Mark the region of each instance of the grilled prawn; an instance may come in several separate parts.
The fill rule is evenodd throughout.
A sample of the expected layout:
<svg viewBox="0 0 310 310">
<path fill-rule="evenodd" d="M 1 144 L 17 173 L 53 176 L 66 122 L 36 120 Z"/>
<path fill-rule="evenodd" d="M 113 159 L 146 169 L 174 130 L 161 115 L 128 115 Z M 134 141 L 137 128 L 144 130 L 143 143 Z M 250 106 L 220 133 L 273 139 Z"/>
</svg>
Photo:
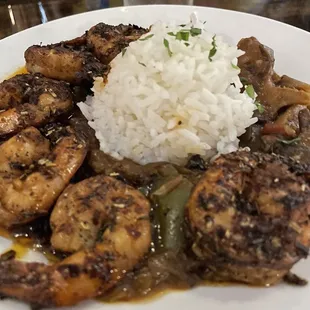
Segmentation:
<svg viewBox="0 0 310 310">
<path fill-rule="evenodd" d="M 148 32 L 148 30 L 134 25 L 125 25 L 121 24 L 116 26 L 109 25 L 104 23 L 99 23 L 91 28 L 87 33 L 86 38 L 88 46 L 94 53 L 97 58 L 103 63 L 107 64 L 111 62 L 124 48 L 128 47 L 129 43 L 133 41 L 137 40 L 144 34 Z"/>
<path fill-rule="evenodd" d="M 26 223 L 36 218 L 47 214 L 50 208 L 67 185 L 77 170 L 83 162 L 86 154 L 86 146 L 84 142 L 78 139 L 75 133 L 69 128 L 64 129 L 63 136 L 53 149 L 49 140 L 42 136 L 40 132 L 34 127 L 29 127 L 2 144 L 0 147 L 0 226 L 9 227 L 13 225 Z"/>
<path fill-rule="evenodd" d="M 81 43 L 87 43 L 82 40 L 73 40 L 56 44 L 44 46 L 35 45 L 28 48 L 25 52 L 25 57 L 27 70 L 32 73 L 40 73 L 47 77 L 68 82 L 75 85 L 88 84 L 92 84 L 94 76 L 104 76 L 109 71 L 109 67 L 103 64 L 91 53 L 87 50 L 86 46 L 81 45 Z"/>
<path fill-rule="evenodd" d="M 310 243 L 310 225 L 309 221 L 310 207 L 310 188 L 301 177 L 292 172 L 295 168 L 284 163 L 276 156 L 253 153 L 243 151 L 222 156 L 213 163 L 201 179 L 191 195 L 187 205 L 188 222 L 193 238 L 192 249 L 199 259 L 205 263 L 207 268 L 215 274 L 216 278 L 226 281 L 235 281 L 258 285 L 274 284 L 282 279 L 297 261 L 307 256 Z"/>
<path fill-rule="evenodd" d="M 38 263 L 26 263 L 15 261 L 8 261 L 0 263 L 0 292 L 10 296 L 41 306 L 68 306 L 73 305 L 83 300 L 95 297 L 103 294 L 121 280 L 143 257 L 148 251 L 151 241 L 150 218 L 149 220 L 150 205 L 147 199 L 138 191 L 111 177 L 97 176 L 74 185 L 70 185 L 60 197 L 57 202 L 51 218 L 51 224 L 53 231 L 52 244 L 58 249 L 75 253 L 61 262 L 51 266 Z"/>
<path fill-rule="evenodd" d="M 72 84 L 78 85 L 85 84 L 91 85 L 94 77 L 101 76 L 106 76 L 110 68 L 108 65 L 112 59 L 133 41 L 138 39 L 149 30 L 133 25 L 123 25 L 113 26 L 101 23 L 93 27 L 82 36 L 72 40 L 45 46 L 35 45 L 28 48 L 25 53 L 26 66 L 29 72 L 34 73 L 41 73 L 45 76 L 51 78 L 66 81 Z"/>
<path fill-rule="evenodd" d="M 55 119 L 59 115 L 69 111 L 73 106 L 71 89 L 66 83 L 45 78 L 40 75 L 23 74 L 25 75 L 18 75 L 1 83 L 0 86 L 0 136 L 15 133 L 29 126 L 40 126 Z"/>
</svg>

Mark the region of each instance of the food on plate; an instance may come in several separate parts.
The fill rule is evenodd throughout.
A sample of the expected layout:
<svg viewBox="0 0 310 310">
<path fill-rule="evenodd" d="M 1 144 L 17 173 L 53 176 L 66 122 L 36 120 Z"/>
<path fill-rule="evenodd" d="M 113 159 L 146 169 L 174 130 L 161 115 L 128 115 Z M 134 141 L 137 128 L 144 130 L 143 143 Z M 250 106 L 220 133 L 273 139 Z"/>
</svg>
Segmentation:
<svg viewBox="0 0 310 310">
<path fill-rule="evenodd" d="M 41 73 L 48 77 L 69 82 L 78 85 L 84 83 L 92 83 L 94 77 L 103 76 L 109 71 L 109 64 L 111 60 L 125 48 L 129 45 L 130 42 L 136 40 L 148 30 L 134 25 L 123 25 L 113 26 L 102 23 L 93 27 L 82 36 L 72 40 L 62 42 L 58 44 L 54 44 L 45 46 L 39 45 L 35 45 L 28 48 L 25 53 L 26 66 L 28 71 L 32 73 Z"/>
<path fill-rule="evenodd" d="M 281 154 L 285 156 L 289 156 L 299 162 L 307 165 L 309 164 L 310 156 L 309 152 L 310 140 L 310 111 L 307 109 L 305 109 L 299 113 L 298 117 L 300 129 L 299 134 L 296 138 L 290 139 L 278 139 L 274 136 L 269 136 L 265 137 L 266 143 L 268 147 L 273 149 L 277 154 Z"/>
<path fill-rule="evenodd" d="M 217 277 L 227 281 L 235 281 L 248 283 L 256 285 L 268 285 L 280 282 L 296 262 L 303 258 L 307 257 L 310 244 L 310 223 L 309 219 L 310 205 L 310 189 L 305 179 L 295 174 L 294 169 L 282 161 L 280 157 L 273 155 L 247 152 L 243 151 L 222 156 L 213 163 L 201 178 L 194 190 L 187 204 L 188 223 L 191 229 L 193 242 L 192 249 L 199 259 L 204 261 L 207 269 Z"/>
<path fill-rule="evenodd" d="M 125 275 L 126 271 L 130 271 L 143 257 L 148 251 L 151 241 L 151 228 L 149 215 L 150 209 L 150 203 L 139 191 L 113 178 L 99 175 L 68 187 L 59 198 L 52 213 L 51 220 L 52 234 L 52 245 L 57 249 L 74 253 L 59 263 L 50 266 L 38 263 L 25 263 L 14 261 L 0 262 L 0 274 L 1 292 L 41 306 L 64 306 L 73 305 L 82 300 L 95 297 L 105 292 L 121 280 Z"/>
<path fill-rule="evenodd" d="M 86 145 L 84 141 L 79 139 L 77 135 L 69 128 L 64 128 L 59 139 L 52 145 L 35 127 L 29 127 L 2 144 L 0 148 L 0 224 L 4 227 L 10 227 L 13 225 L 26 223 L 31 221 L 36 218 L 47 214 L 60 194 L 65 189 L 69 182 L 83 162 L 86 154 Z"/>
<path fill-rule="evenodd" d="M 309 85 L 293 79 L 287 76 L 278 76 L 274 70 L 274 63 L 275 61 L 273 52 L 270 48 L 263 46 L 255 37 L 242 39 L 238 44 L 239 49 L 246 52 L 238 58 L 238 66 L 240 66 L 241 70 L 240 76 L 246 84 L 252 85 L 258 96 L 259 103 L 264 107 L 264 112 L 261 113 L 263 118 L 269 120 L 273 120 L 278 112 L 282 109 L 296 104 L 308 106 L 310 103 L 310 87 Z"/>
<path fill-rule="evenodd" d="M 77 38 L 45 46 L 30 46 L 25 53 L 26 64 L 29 74 L 16 76 L 0 84 L 0 136 L 0 224 L 16 242 L 26 242 L 46 255 L 51 264 L 19 262 L 12 249 L 0 256 L 0 293 L 7 297 L 13 297 L 39 307 L 72 306 L 83 300 L 100 297 L 105 301 L 131 300 L 167 288 L 189 288 L 207 280 L 211 282 L 233 282 L 264 286 L 273 285 L 283 280 L 295 285 L 305 285 L 306 281 L 291 273 L 292 266 L 307 256 L 310 244 L 310 190 L 309 85 L 286 76 L 280 76 L 275 72 L 273 51 L 253 37 L 241 39 L 237 47 L 227 44 L 222 37 L 209 32 L 208 27 L 193 15 L 188 24 L 156 23 L 147 29 L 132 25 L 111 26 L 100 22 Z"/>
<path fill-rule="evenodd" d="M 109 69 L 109 67 L 101 63 L 93 54 L 89 52 L 85 46 L 81 45 L 80 41 L 73 40 L 69 42 L 64 42 L 47 46 L 35 45 L 28 48 L 25 52 L 26 68 L 31 73 L 40 73 L 49 78 L 66 81 L 75 85 L 86 84 L 91 84 L 95 76 L 104 76 Z"/>
<path fill-rule="evenodd" d="M 245 129 L 258 120 L 252 115 L 256 107 L 253 99 L 245 92 L 241 93 L 242 84 L 238 76 L 240 70 L 236 66 L 237 58 L 242 53 L 234 46 L 230 46 L 220 37 L 208 32 L 206 27 L 196 28 L 191 24 L 181 26 L 159 23 L 152 26 L 150 31 L 132 43 L 110 63 L 111 69 L 107 80 L 100 78 L 96 79 L 94 85 L 94 96 L 79 105 L 90 125 L 96 132 L 96 136 L 100 142 L 100 150 L 118 159 L 128 158 L 142 164 L 159 161 L 168 161 L 183 165 L 189 154 L 196 154 L 212 156 L 218 152 L 225 153 L 238 150 L 238 137 L 244 133 Z"/>
<path fill-rule="evenodd" d="M 99 150 L 95 149 L 90 151 L 88 159 L 88 162 L 91 168 L 98 174 L 113 175 L 117 174 L 132 184 L 134 184 L 137 186 L 141 186 L 146 185 L 151 183 L 159 177 L 170 176 L 174 176 L 175 173 L 181 174 L 193 180 L 197 180 L 197 176 L 200 171 L 193 171 L 196 169 L 188 169 L 184 167 L 165 162 L 161 162 L 151 163 L 146 165 L 142 165 L 138 164 L 131 160 L 125 158 L 122 160 L 117 160 L 111 156 L 106 154 Z"/>
<path fill-rule="evenodd" d="M 112 231 L 121 239 L 123 234 L 125 234 L 122 247 L 125 252 L 125 244 L 134 249 L 134 243 L 128 238 L 139 239 L 143 234 L 146 239 L 146 246 L 138 245 L 147 250 L 151 243 L 147 241 L 150 237 L 149 201 L 138 191 L 120 181 L 118 181 L 114 178 L 100 175 L 85 180 L 75 185 L 70 185 L 59 198 L 52 212 L 50 221 L 52 230 L 51 244 L 56 249 L 65 252 L 74 252 L 84 249 L 94 247 L 98 239 L 106 239 Z M 106 230 L 102 232 L 102 226 L 106 226 Z M 119 225 L 122 229 L 117 229 Z M 99 235 L 103 233 L 103 237 Z"/>
<path fill-rule="evenodd" d="M 45 77 L 39 74 L 34 75 L 30 74 L 22 74 L 14 77 L 1 83 L 0 88 L 0 136 L 15 133 L 29 126 L 41 126 L 48 122 L 50 122 L 58 116 L 67 112 L 73 107 L 72 97 L 72 93 L 69 86 L 65 82 L 52 80 Z"/>
<path fill-rule="evenodd" d="M 250 146 L 252 150 L 268 152 L 274 152 L 287 157 L 291 157 L 300 162 L 309 164 L 309 129 L 308 131 L 310 116 L 308 107 L 310 103 L 310 85 L 296 80 L 285 75 L 281 77 L 276 74 L 273 68 L 275 60 L 271 49 L 263 45 L 256 39 L 252 37 L 243 39 L 239 42 L 238 47 L 246 53 L 238 58 L 238 64 L 241 69 L 240 78 L 245 85 L 250 84 L 256 92 L 261 111 L 257 116 L 259 119 L 258 123 L 248 129 L 246 134 L 241 139 L 241 145 Z"/>
<path fill-rule="evenodd" d="M 135 25 L 125 25 L 121 24 L 116 26 L 109 25 L 104 23 L 100 23 L 90 28 L 86 33 L 86 39 L 87 45 L 97 58 L 104 64 L 108 64 L 133 41 L 137 40 L 149 30 Z"/>
</svg>

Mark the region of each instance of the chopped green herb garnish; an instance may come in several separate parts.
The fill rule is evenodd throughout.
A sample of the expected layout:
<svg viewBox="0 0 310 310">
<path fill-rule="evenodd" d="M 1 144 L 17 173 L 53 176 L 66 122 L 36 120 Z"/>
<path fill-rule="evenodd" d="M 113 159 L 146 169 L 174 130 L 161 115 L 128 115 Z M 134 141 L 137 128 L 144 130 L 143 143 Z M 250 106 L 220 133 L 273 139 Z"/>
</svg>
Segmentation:
<svg viewBox="0 0 310 310">
<path fill-rule="evenodd" d="M 187 31 L 179 31 L 176 35 L 176 39 L 182 41 L 180 40 L 187 41 L 189 40 L 189 35 L 191 34 Z"/>
<path fill-rule="evenodd" d="M 278 141 L 284 144 L 289 145 L 294 144 L 300 141 L 300 137 L 297 137 L 297 138 L 289 140 L 277 139 Z"/>
<path fill-rule="evenodd" d="M 188 41 L 189 39 L 189 32 L 181 32 L 183 42 L 184 41 Z"/>
<path fill-rule="evenodd" d="M 256 106 L 258 111 L 260 114 L 264 113 L 265 110 L 263 105 L 257 100 L 256 99 L 255 104 Z"/>
<path fill-rule="evenodd" d="M 212 58 L 216 53 L 217 52 L 216 48 L 213 47 L 210 51 L 209 54 L 209 61 L 213 62 L 211 61 L 213 61 Z"/>
<path fill-rule="evenodd" d="M 190 30 L 190 34 L 193 36 L 197 36 L 201 34 L 202 32 L 203 31 L 199 28 L 191 28 Z"/>
<path fill-rule="evenodd" d="M 125 47 L 122 51 L 122 58 L 124 56 L 127 50 Z"/>
<path fill-rule="evenodd" d="M 236 64 L 235 66 L 232 62 L 231 64 L 232 68 L 236 69 L 236 70 L 240 69 Z"/>
<path fill-rule="evenodd" d="M 190 44 L 186 42 L 184 43 L 186 47 L 187 45 L 187 48 Z"/>
<path fill-rule="evenodd" d="M 249 82 L 246 78 L 242 77 L 240 77 L 240 80 L 242 84 L 247 85 L 249 84 Z"/>
<path fill-rule="evenodd" d="M 205 25 L 207 21 L 204 21 L 203 24 Z"/>
<path fill-rule="evenodd" d="M 167 34 L 171 36 L 175 36 L 177 35 L 172 32 L 168 32 Z"/>
<path fill-rule="evenodd" d="M 147 66 L 143 63 L 141 62 L 140 62 L 139 63 L 139 64 L 145 67 Z"/>
<path fill-rule="evenodd" d="M 255 99 L 255 91 L 253 85 L 248 85 L 245 89 L 246 92 L 251 99 Z"/>
<path fill-rule="evenodd" d="M 176 39 L 181 41 L 182 39 L 182 33 L 180 32 L 179 31 L 176 35 Z"/>
<path fill-rule="evenodd" d="M 153 37 L 154 35 L 155 34 L 151 34 L 147 36 L 144 38 L 138 40 L 140 41 L 145 41 Z"/>
<path fill-rule="evenodd" d="M 185 24 L 182 24 L 178 26 L 182 27 L 185 27 L 187 25 Z"/>
<path fill-rule="evenodd" d="M 164 45 L 167 49 L 169 56 L 171 57 L 173 53 L 172 52 L 170 48 L 169 41 L 166 39 L 163 40 Z"/>
<path fill-rule="evenodd" d="M 210 62 L 212 62 L 212 57 L 216 54 L 217 50 L 216 39 L 216 35 L 214 35 L 212 39 L 212 48 L 209 53 L 209 56 L 208 57 Z"/>
</svg>

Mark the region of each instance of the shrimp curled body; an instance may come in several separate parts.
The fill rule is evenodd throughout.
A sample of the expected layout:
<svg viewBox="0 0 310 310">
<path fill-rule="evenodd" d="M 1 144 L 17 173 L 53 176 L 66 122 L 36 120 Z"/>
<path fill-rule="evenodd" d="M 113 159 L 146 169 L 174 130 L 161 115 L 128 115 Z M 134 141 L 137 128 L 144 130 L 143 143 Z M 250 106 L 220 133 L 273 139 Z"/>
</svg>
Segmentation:
<svg viewBox="0 0 310 310">
<path fill-rule="evenodd" d="M 0 292 L 7 295 L 41 306 L 68 306 L 73 305 L 83 300 L 96 297 L 103 294 L 123 278 L 127 271 L 132 270 L 148 251 L 151 243 L 151 229 L 149 216 L 150 208 L 149 201 L 138 191 L 113 178 L 104 176 L 96 176 L 74 185 L 69 186 L 59 198 L 51 217 L 51 224 L 53 231 L 52 244 L 58 249 L 69 251 L 79 250 L 61 262 L 50 266 L 38 263 L 26 263 L 15 261 L 0 262 Z"/>
<path fill-rule="evenodd" d="M 258 285 L 274 284 L 280 281 L 288 272 L 296 262 L 307 256 L 310 243 L 310 225 L 309 221 L 310 207 L 310 189 L 303 177 L 296 174 L 294 168 L 277 156 L 242 151 L 219 157 L 210 167 L 201 179 L 192 194 L 187 204 L 187 219 L 193 239 L 191 248 L 201 261 L 205 261 L 206 268 L 214 272 L 217 278 L 226 281 L 235 281 Z"/>
<path fill-rule="evenodd" d="M 65 135 L 52 149 L 50 141 L 41 134 L 37 128 L 29 127 L 3 143 L 0 147 L 0 225 L 3 227 L 10 227 L 14 225 L 26 223 L 36 218 L 47 214 L 52 206 L 60 195 L 83 162 L 86 155 L 87 149 L 85 142 L 79 139 L 69 126 L 65 131 Z"/>
<path fill-rule="evenodd" d="M 8 80 L 3 81 L 0 85 L 0 136 L 4 136 L 9 134 L 16 133 L 29 126 L 39 127 L 55 119 L 60 115 L 65 113 L 72 109 L 73 105 L 72 93 L 68 84 L 62 81 L 57 81 L 46 78 L 39 74 L 22 74 L 14 77 Z"/>
</svg>

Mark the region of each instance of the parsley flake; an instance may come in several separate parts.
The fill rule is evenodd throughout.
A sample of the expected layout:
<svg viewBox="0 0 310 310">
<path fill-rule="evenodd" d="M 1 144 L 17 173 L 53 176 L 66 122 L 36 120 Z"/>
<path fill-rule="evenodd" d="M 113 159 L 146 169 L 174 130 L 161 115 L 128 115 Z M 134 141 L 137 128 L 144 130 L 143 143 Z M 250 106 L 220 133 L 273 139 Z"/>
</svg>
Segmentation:
<svg viewBox="0 0 310 310">
<path fill-rule="evenodd" d="M 139 64 L 145 67 L 147 66 L 143 63 L 141 62 L 140 62 L 139 63 Z"/>
<path fill-rule="evenodd" d="M 246 92 L 251 99 L 255 99 L 255 91 L 253 85 L 249 84 L 251 85 L 248 85 L 245 89 Z"/>
<path fill-rule="evenodd" d="M 297 138 L 289 140 L 279 139 L 277 139 L 278 141 L 282 143 L 287 145 L 291 145 L 296 143 L 300 141 L 301 140 L 300 137 L 297 137 Z"/>
<path fill-rule="evenodd" d="M 237 70 L 241 69 L 236 65 L 235 66 L 232 62 L 231 64 L 232 68 L 233 68 Z"/>
<path fill-rule="evenodd" d="M 190 30 L 190 34 L 194 37 L 195 36 L 201 35 L 202 31 L 200 28 L 191 28 Z"/>
<path fill-rule="evenodd" d="M 212 39 L 212 48 L 209 53 L 209 56 L 208 57 L 210 62 L 214 61 L 212 59 L 212 57 L 216 54 L 217 50 L 216 39 L 216 35 L 214 35 Z"/>
<path fill-rule="evenodd" d="M 178 32 L 176 35 L 176 39 L 181 41 L 182 40 L 182 36 L 181 32 Z"/>
<path fill-rule="evenodd" d="M 173 53 L 172 52 L 170 48 L 169 42 L 166 38 L 165 40 L 164 38 L 163 43 L 167 50 L 170 57 L 171 57 Z"/>
<path fill-rule="evenodd" d="M 188 41 L 189 39 L 189 34 L 190 36 L 189 32 L 181 32 L 183 42 L 184 41 Z"/>
<path fill-rule="evenodd" d="M 240 77 L 240 80 L 243 85 L 248 85 L 249 83 L 249 82 L 246 78 L 242 77 Z"/>
<path fill-rule="evenodd" d="M 256 100 L 254 104 L 256 105 L 257 109 L 260 114 L 264 113 L 265 110 L 263 105 L 257 100 Z"/>
<path fill-rule="evenodd" d="M 122 51 L 122 56 L 123 58 L 127 50 L 125 47 Z"/>
<path fill-rule="evenodd" d="M 151 34 L 147 36 L 144 38 L 138 40 L 140 41 L 145 41 L 153 37 L 154 35 L 155 34 Z"/>
<path fill-rule="evenodd" d="M 182 40 L 184 41 L 188 41 L 189 39 L 189 35 L 191 34 L 187 31 L 179 31 L 176 35 L 176 39 L 182 41 Z"/>
</svg>

